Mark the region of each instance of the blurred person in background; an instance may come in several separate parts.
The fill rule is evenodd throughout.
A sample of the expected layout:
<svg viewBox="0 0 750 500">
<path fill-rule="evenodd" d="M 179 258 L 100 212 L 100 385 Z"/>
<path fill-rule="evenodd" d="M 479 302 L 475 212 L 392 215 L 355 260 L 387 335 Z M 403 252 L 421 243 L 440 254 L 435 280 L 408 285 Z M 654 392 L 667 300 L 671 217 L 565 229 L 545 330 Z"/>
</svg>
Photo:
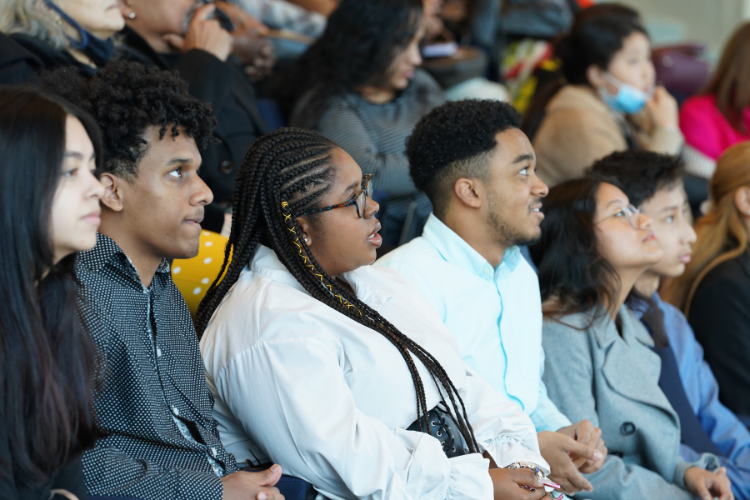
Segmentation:
<svg viewBox="0 0 750 500">
<path fill-rule="evenodd" d="M 727 148 L 739 142 L 750 140 L 750 23 L 745 23 L 737 29 L 727 43 L 717 68 L 708 85 L 701 94 L 690 98 L 684 103 L 680 112 L 680 127 L 685 137 L 686 145 L 684 155 L 688 172 L 707 178 L 711 177 L 716 167 L 716 161 Z"/>
<path fill-rule="evenodd" d="M 118 42 L 118 58 L 178 71 L 181 78 L 188 82 L 190 93 L 201 101 L 210 103 L 215 113 L 217 124 L 215 135 L 220 140 L 201 151 L 203 164 L 200 174 L 214 194 L 214 202 L 207 207 L 203 228 L 217 232 L 221 231 L 225 221 L 225 212 L 231 203 L 237 171 L 248 149 L 259 136 L 267 132 L 267 126 L 257 107 L 255 90 L 242 68 L 231 55 L 236 45 L 232 35 L 215 17 L 216 4 L 201 5 L 195 0 L 124 0 L 120 8 L 128 24 Z M 235 10 L 227 9 L 234 17 L 234 25 L 240 27 L 236 5 Z M 258 32 L 266 28 L 256 22 Z"/>
<path fill-rule="evenodd" d="M 748 234 L 750 230 L 750 141 L 731 146 L 719 159 L 710 186 L 712 204 L 707 214 L 696 223 L 697 242 L 694 246 L 692 259 L 681 277 L 668 284 L 664 294 L 666 299 L 686 314 L 698 340 L 705 350 L 705 357 L 719 382 L 721 402 L 741 418 L 747 426 L 750 422 L 750 335 L 750 257 L 748 251 Z"/>
<path fill-rule="evenodd" d="M 38 72 L 47 69 L 54 69 L 61 66 L 75 66 L 82 74 L 90 76 L 110 59 L 114 52 L 113 35 L 123 28 L 124 22 L 116 0 L 4 0 L 0 5 L 0 84 L 15 84 L 38 80 Z"/>
<path fill-rule="evenodd" d="M 555 45 L 555 53 L 562 61 L 563 78 L 541 89 L 525 119 L 524 129 L 533 140 L 534 148 L 538 155 L 539 176 L 550 186 L 581 176 L 586 168 L 595 161 L 615 151 L 642 149 L 669 154 L 679 154 L 683 139 L 678 127 L 677 101 L 662 87 L 655 85 L 655 72 L 651 57 L 650 40 L 635 12 L 616 8 L 593 15 L 582 12 L 570 32 Z"/>
<path fill-rule="evenodd" d="M 344 0 L 331 16 L 323 36 L 284 74 L 276 93 L 277 100 L 291 113 L 290 124 L 304 128 L 315 129 L 338 144 L 352 156 L 366 174 L 373 174 L 374 189 L 387 192 L 390 197 L 382 218 L 384 245 L 399 245 L 409 210 L 422 222 L 414 233 L 418 235 L 431 209 L 428 198 L 417 190 L 409 176 L 409 167 L 405 152 L 405 141 L 420 118 L 432 109 L 445 101 L 442 90 L 431 76 L 419 68 L 422 62 L 419 45 L 424 33 L 422 0 Z"/>
</svg>

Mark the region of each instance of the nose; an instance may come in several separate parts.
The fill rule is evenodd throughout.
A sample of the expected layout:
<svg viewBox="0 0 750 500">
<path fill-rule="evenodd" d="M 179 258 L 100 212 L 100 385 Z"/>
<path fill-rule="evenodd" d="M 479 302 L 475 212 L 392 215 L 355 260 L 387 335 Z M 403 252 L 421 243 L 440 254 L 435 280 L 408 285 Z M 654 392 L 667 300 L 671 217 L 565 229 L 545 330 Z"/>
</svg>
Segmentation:
<svg viewBox="0 0 750 500">
<path fill-rule="evenodd" d="M 369 218 L 379 211 L 379 204 L 374 200 L 370 198 L 368 198 L 365 209 L 365 218 Z"/>
<path fill-rule="evenodd" d="M 685 238 L 685 242 L 691 245 L 695 243 L 697 241 L 697 237 L 696 233 L 693 228 L 690 224 L 686 222 L 685 224 L 686 228 L 687 237 Z"/>
<path fill-rule="evenodd" d="M 196 175 L 194 179 L 195 187 L 189 201 L 191 206 L 201 206 L 210 204 L 213 200 L 214 196 L 210 188 L 206 184 L 203 179 Z"/>
<path fill-rule="evenodd" d="M 89 170 L 90 182 L 90 186 L 88 191 L 89 193 L 89 197 L 97 199 L 101 199 L 104 193 L 104 187 L 94 174 Z"/>
<path fill-rule="evenodd" d="M 643 213 L 639 213 L 638 216 L 637 220 L 638 226 L 640 229 L 648 229 L 651 227 L 652 223 L 652 219 L 647 215 Z"/>
<path fill-rule="evenodd" d="M 410 62 L 415 66 L 421 66 L 422 62 L 422 58 L 418 44 L 413 44 L 410 50 Z"/>
<path fill-rule="evenodd" d="M 532 191 L 534 195 L 540 198 L 546 197 L 549 191 L 549 187 L 535 175 L 534 176 L 536 182 L 533 187 Z"/>
</svg>

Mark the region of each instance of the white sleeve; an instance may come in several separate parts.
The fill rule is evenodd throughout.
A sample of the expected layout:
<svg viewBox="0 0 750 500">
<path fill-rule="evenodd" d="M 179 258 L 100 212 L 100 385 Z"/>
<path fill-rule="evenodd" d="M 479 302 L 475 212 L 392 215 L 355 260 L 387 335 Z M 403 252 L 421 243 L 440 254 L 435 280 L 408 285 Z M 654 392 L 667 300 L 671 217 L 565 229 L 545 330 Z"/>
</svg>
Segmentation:
<svg viewBox="0 0 750 500">
<path fill-rule="evenodd" d="M 472 370 L 467 364 L 465 393 L 462 397 L 478 444 L 492 456 L 497 466 L 503 468 L 516 461 L 530 462 L 539 466 L 548 475 L 550 471 L 549 466 L 540 453 L 535 427 L 529 416 L 525 414 L 519 405 L 505 398 Z"/>
<path fill-rule="evenodd" d="M 448 460 L 436 438 L 423 433 L 387 428 L 383 422 L 358 411 L 346 380 L 344 352 L 333 342 L 310 336 L 262 342 L 234 356 L 219 374 L 216 387 L 219 396 L 252 439 L 262 447 L 273 461 L 282 465 L 286 474 L 301 478 L 313 484 L 320 493 L 332 499 L 421 499 L 493 500 L 493 489 L 488 470 L 488 461 L 476 453 Z M 505 444 L 499 443 L 491 449 L 505 450 Z M 507 443 L 513 449 L 521 447 Z"/>
</svg>

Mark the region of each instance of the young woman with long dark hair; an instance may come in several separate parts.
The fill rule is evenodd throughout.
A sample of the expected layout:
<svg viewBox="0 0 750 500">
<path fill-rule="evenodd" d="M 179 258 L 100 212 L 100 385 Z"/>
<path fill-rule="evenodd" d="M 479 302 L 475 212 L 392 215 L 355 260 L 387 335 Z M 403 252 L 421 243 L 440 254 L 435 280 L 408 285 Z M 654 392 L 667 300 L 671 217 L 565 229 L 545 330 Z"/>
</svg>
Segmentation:
<svg viewBox="0 0 750 500">
<path fill-rule="evenodd" d="M 103 188 L 94 174 L 102 154 L 98 130 L 92 118 L 73 106 L 34 90 L 0 87 L 0 224 L 2 235 L 0 239 L 0 301 L 6 310 L 0 317 L 0 490 L 3 499 L 49 499 L 55 490 L 65 490 L 81 499 L 86 497 L 80 454 L 96 439 L 96 427 L 92 404 L 96 356 L 93 344 L 79 322 L 76 310 L 76 290 L 73 274 L 76 252 L 91 249 L 95 244 L 100 212 L 99 203 Z"/>
<path fill-rule="evenodd" d="M 683 141 L 678 125 L 677 103 L 662 86 L 655 86 L 655 70 L 651 58 L 651 46 L 649 38 L 635 11 L 620 7 L 603 7 L 591 7 L 592 12 L 582 11 L 570 31 L 555 45 L 555 54 L 561 60 L 563 77 L 540 90 L 524 120 L 524 131 L 531 137 L 538 156 L 539 177 L 550 186 L 578 177 L 596 160 L 616 151 L 642 149 L 668 154 L 678 154 Z"/>
<path fill-rule="evenodd" d="M 545 199 L 541 241 L 529 249 L 538 268 L 544 315 L 543 344 L 546 356 L 544 379 L 550 398 L 569 419 L 588 419 L 600 428 L 609 453 L 601 470 L 587 476 L 595 489 L 585 495 L 593 500 L 644 499 L 733 499 L 730 482 L 715 455 L 706 452 L 695 462 L 685 462 L 679 455 L 681 439 L 679 416 L 659 386 L 662 363 L 654 348 L 654 341 L 645 328 L 624 303 L 640 275 L 663 257 L 663 252 L 650 228 L 652 220 L 633 206 L 621 189 L 607 182 L 585 178 L 566 182 L 553 188 Z"/>
<path fill-rule="evenodd" d="M 383 237 L 387 245 L 398 245 L 409 208 L 413 201 L 417 217 L 425 220 L 432 207 L 424 194 L 419 194 L 409 176 L 408 161 L 405 154 L 405 141 L 421 117 L 444 101 L 442 90 L 429 74 L 419 68 L 421 61 L 419 43 L 424 34 L 422 0 L 343 0 L 330 18 L 325 32 L 284 76 L 277 94 L 279 101 L 292 107 L 290 124 L 317 130 L 347 151 L 367 174 L 373 174 L 374 189 L 388 192 L 390 197 L 383 221 Z"/>
<path fill-rule="evenodd" d="M 254 144 L 238 176 L 232 228 L 221 277 L 212 285 L 200 307 L 196 320 L 209 386 L 217 400 L 214 411 L 225 447 L 241 462 L 256 463 L 271 459 L 282 465 L 288 474 L 305 479 L 326 497 L 371 499 L 384 497 L 499 499 L 539 499 L 548 497 L 536 478 L 550 472 L 539 452 L 534 426 L 529 418 L 464 365 L 457 344 L 437 314 L 409 281 L 392 269 L 370 266 L 381 243 L 376 203 L 371 198 L 370 180 L 347 153 L 316 132 L 291 128 L 267 135 Z M 482 453 L 500 467 L 489 469 Z"/>
</svg>

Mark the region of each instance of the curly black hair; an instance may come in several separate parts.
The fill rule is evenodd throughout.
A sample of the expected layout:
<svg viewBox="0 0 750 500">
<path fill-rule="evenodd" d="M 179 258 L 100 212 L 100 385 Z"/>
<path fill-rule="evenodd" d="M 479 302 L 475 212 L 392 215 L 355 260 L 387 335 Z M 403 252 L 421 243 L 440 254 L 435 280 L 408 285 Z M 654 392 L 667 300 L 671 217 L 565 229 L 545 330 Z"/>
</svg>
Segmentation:
<svg viewBox="0 0 750 500">
<path fill-rule="evenodd" d="M 459 177 L 474 177 L 484 181 L 488 180 L 486 168 L 492 151 L 497 147 L 496 134 L 512 128 L 519 128 L 521 118 L 517 110 L 510 104 L 492 100 L 467 99 L 462 101 L 446 103 L 434 109 L 420 120 L 406 142 L 406 153 L 409 160 L 411 177 L 417 188 L 426 193 L 432 202 L 435 215 L 440 219 L 444 216 L 452 187 Z"/>
<path fill-rule="evenodd" d="M 153 126 L 160 127 L 160 140 L 169 130 L 172 137 L 179 136 L 181 126 L 187 135 L 193 138 L 200 149 L 204 149 L 214 141 L 213 132 L 217 122 L 209 104 L 205 104 L 189 94 L 187 83 L 175 72 L 162 70 L 156 67 L 145 67 L 139 63 L 127 61 L 116 61 L 109 64 L 89 80 L 83 79 L 78 72 L 71 68 L 65 67 L 43 74 L 42 78 L 43 86 L 49 91 L 65 98 L 92 114 L 102 131 L 105 157 L 103 171 L 112 173 L 131 181 L 137 177 L 138 164 L 148 148 L 148 143 L 143 137 L 147 128 Z"/>
<path fill-rule="evenodd" d="M 325 109 L 330 98 L 347 94 L 364 85 L 378 85 L 389 78 L 388 71 L 396 55 L 404 49 L 415 36 L 422 21 L 423 9 L 422 0 L 343 0 L 329 18 L 325 32 L 289 69 L 278 76 L 271 91 L 286 114 L 290 115 L 297 102 L 309 92 L 304 107 L 297 118 L 298 123 L 305 128 L 314 128 Z"/>
<path fill-rule="evenodd" d="M 639 206 L 655 195 L 657 191 L 664 189 L 670 189 L 680 184 L 684 175 L 684 167 L 681 159 L 677 156 L 666 155 L 648 151 L 624 151 L 613 153 L 594 163 L 587 172 L 588 176 L 617 186 L 624 192 L 634 206 Z"/>
</svg>

